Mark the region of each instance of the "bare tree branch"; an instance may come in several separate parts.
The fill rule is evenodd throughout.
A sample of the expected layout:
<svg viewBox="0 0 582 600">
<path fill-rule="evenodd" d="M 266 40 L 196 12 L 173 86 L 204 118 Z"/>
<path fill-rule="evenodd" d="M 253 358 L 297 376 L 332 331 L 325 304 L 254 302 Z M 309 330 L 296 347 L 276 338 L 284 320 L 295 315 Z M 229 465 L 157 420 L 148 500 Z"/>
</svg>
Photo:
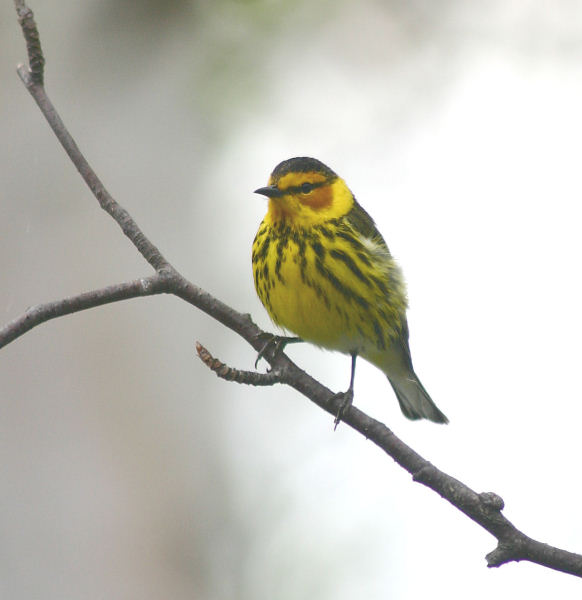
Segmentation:
<svg viewBox="0 0 582 600">
<path fill-rule="evenodd" d="M 212 356 L 204 346 L 197 342 L 196 347 L 197 352 L 201 360 L 220 378 L 242 384 L 257 386 L 270 386 L 280 382 L 280 378 L 278 374 L 272 370 L 266 373 L 262 373 L 255 371 L 245 371 L 232 368 Z"/>
<path fill-rule="evenodd" d="M 149 241 L 127 211 L 114 200 L 82 154 L 75 141 L 70 134 L 47 95 L 43 84 L 44 76 L 44 61 L 38 32 L 32 11 L 24 4 L 23 0 L 15 0 L 20 23 L 26 40 L 29 57 L 30 70 L 23 65 L 18 66 L 17 71 L 21 79 L 39 107 L 53 131 L 75 166 L 98 201 L 102 209 L 111 215 L 142 255 L 153 268 L 158 271 L 169 266 L 166 260 L 156 246 Z"/>
<path fill-rule="evenodd" d="M 6 324 L 0 331 L 0 349 L 38 325 L 52 319 L 99 306 L 105 304 L 138 297 L 158 294 L 166 292 L 168 288 L 166 279 L 158 274 L 149 277 L 110 286 L 51 302 L 30 307 L 20 316 Z"/>
<path fill-rule="evenodd" d="M 488 567 L 497 567 L 509 562 L 525 560 L 560 571 L 582 577 L 582 555 L 559 549 L 532 539 L 517 529 L 501 512 L 505 506 L 502 498 L 494 493 L 477 493 L 462 482 L 441 471 L 403 442 L 385 425 L 352 406 L 342 420 L 375 444 L 412 475 L 414 480 L 433 490 L 490 533 L 498 540 L 498 547 L 486 556 Z M 296 389 L 334 417 L 337 413 L 340 402 L 331 391 L 302 371 L 284 355 L 274 357 L 266 357 L 280 381 Z"/>
<path fill-rule="evenodd" d="M 40 42 L 40 38 L 31 9 L 27 7 L 23 0 L 15 0 L 15 5 L 18 17 L 27 46 L 30 69 L 27 73 L 27 77 L 34 83 L 42 86 L 44 81 L 44 69 L 45 61 Z"/>
<path fill-rule="evenodd" d="M 156 272 L 153 276 L 107 287 L 31 308 L 0 330 L 0 348 L 45 321 L 104 304 L 141 296 L 165 293 L 174 295 L 198 308 L 240 335 L 258 351 L 264 348 L 265 333 L 252 322 L 250 315 L 239 313 L 182 277 L 143 233 L 129 214 L 109 194 L 80 151 L 49 100 L 43 87 L 44 63 L 39 37 L 32 13 L 22 0 L 13 0 L 27 45 L 30 67 L 18 66 L 18 73 L 71 159 L 104 210 L 108 212 Z M 341 415 L 343 421 L 382 449 L 419 482 L 434 491 L 494 536 L 498 542 L 497 548 L 487 555 L 488 567 L 499 566 L 508 562 L 525 560 L 560 571 L 582 577 L 582 556 L 556 548 L 529 538 L 503 516 L 504 501 L 495 493 L 477 493 L 461 482 L 438 469 L 399 439 L 385 425 L 352 406 Z M 283 354 L 267 347 L 264 356 L 273 369 L 268 375 L 233 369 L 214 358 L 199 344 L 197 348 L 203 361 L 222 378 L 254 385 L 270 385 L 279 381 L 291 386 L 335 417 L 341 401 L 329 390 L 299 368 Z"/>
</svg>

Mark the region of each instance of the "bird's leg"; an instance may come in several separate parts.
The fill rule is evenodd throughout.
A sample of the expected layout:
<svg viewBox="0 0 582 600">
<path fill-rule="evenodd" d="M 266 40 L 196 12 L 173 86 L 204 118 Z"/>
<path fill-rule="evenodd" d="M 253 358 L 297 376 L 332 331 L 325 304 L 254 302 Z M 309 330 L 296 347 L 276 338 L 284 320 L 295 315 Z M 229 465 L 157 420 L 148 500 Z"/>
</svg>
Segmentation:
<svg viewBox="0 0 582 600">
<path fill-rule="evenodd" d="M 302 338 L 296 337 L 279 336 L 267 333 L 265 333 L 258 337 L 266 338 L 266 341 L 259 351 L 255 363 L 255 369 L 260 360 L 271 348 L 275 356 L 282 352 L 287 344 L 294 343 L 303 342 Z"/>
<path fill-rule="evenodd" d="M 334 422 L 334 432 L 340 422 L 343 415 L 348 408 L 352 405 L 354 393 L 353 389 L 354 387 L 355 369 L 357 357 L 357 352 L 353 352 L 351 356 L 352 359 L 351 364 L 351 374 L 349 388 L 345 392 L 341 392 L 333 396 L 341 401 L 340 406 Z"/>
</svg>

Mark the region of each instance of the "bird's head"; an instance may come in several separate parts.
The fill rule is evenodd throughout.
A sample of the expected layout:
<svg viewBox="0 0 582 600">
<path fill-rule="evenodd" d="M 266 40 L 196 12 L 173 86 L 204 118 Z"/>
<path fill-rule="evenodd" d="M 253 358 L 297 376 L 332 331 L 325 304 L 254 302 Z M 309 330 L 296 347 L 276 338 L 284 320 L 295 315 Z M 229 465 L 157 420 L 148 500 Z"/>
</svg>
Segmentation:
<svg viewBox="0 0 582 600">
<path fill-rule="evenodd" d="M 354 198 L 344 181 L 333 171 L 317 159 L 306 157 L 299 157 L 286 160 L 275 167 L 269 179 L 268 185 L 254 191 L 269 198 L 268 214 L 273 221 L 285 220 L 292 224 L 303 226 L 308 226 L 344 216 L 350 211 L 354 204 Z"/>
</svg>

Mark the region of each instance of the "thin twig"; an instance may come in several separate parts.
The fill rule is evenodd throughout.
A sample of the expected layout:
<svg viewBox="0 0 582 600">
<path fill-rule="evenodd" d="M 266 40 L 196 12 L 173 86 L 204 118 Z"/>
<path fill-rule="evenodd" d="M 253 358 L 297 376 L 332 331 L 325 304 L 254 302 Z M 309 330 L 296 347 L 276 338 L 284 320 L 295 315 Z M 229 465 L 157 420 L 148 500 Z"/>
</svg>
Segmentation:
<svg viewBox="0 0 582 600">
<path fill-rule="evenodd" d="M 35 84 L 43 86 L 45 61 L 40 42 L 40 38 L 32 10 L 26 6 L 23 0 L 15 0 L 15 5 L 20 23 L 27 46 L 27 51 L 29 59 L 30 71 L 28 72 L 30 80 Z"/>
<path fill-rule="evenodd" d="M 133 298 L 158 294 L 167 292 L 168 286 L 166 279 L 159 274 L 148 277 L 113 285 L 54 301 L 30 307 L 23 314 L 6 324 L 0 331 L 0 348 L 6 345 L 35 327 L 49 320 L 106 304 Z"/>
<path fill-rule="evenodd" d="M 129 214 L 109 193 L 81 152 L 47 95 L 43 83 L 43 74 L 44 58 L 41 51 L 38 31 L 34 21 L 32 11 L 28 9 L 22 0 L 15 0 L 20 22 L 26 39 L 29 56 L 30 70 L 23 65 L 18 66 L 17 71 L 21 79 L 34 99 L 63 147 L 71 160 L 100 204 L 101 208 L 111 215 L 149 264 L 157 271 L 171 268 L 168 262 L 162 255 L 158 248 L 145 236 L 135 221 Z"/>
<path fill-rule="evenodd" d="M 196 346 L 197 352 L 203 363 L 216 373 L 217 376 L 225 380 L 255 386 L 270 386 L 280 382 L 280 377 L 272 370 L 266 373 L 251 371 L 240 370 L 230 367 L 216 358 L 214 358 L 206 348 L 197 341 Z"/>
</svg>

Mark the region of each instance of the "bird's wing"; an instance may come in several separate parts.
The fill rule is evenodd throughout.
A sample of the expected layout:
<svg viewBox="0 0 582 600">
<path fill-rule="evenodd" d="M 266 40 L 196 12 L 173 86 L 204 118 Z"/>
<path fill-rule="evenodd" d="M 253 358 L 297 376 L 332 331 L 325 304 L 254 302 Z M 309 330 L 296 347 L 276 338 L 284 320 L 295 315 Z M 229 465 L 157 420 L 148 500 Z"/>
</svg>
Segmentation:
<svg viewBox="0 0 582 600">
<path fill-rule="evenodd" d="M 378 230 L 372 218 L 358 202 L 354 199 L 354 204 L 352 208 L 345 218 L 356 233 L 368 239 L 385 248 L 385 250 L 389 253 L 387 245 L 381 234 Z"/>
<path fill-rule="evenodd" d="M 354 205 L 350 212 L 345 217 L 350 226 L 371 253 L 375 255 L 379 260 L 379 264 L 390 265 L 390 268 L 386 270 L 386 277 L 391 280 L 391 288 L 394 284 L 404 286 L 401 272 L 395 263 L 391 255 L 387 245 L 383 237 L 376 227 L 372 218 L 365 210 L 354 198 Z M 407 367 L 412 370 L 412 363 L 408 340 L 409 338 L 409 331 L 405 313 L 403 312 L 401 316 L 401 326 L 399 332 L 398 339 L 402 354 L 403 359 Z M 401 293 L 405 294 L 404 288 Z"/>
</svg>

